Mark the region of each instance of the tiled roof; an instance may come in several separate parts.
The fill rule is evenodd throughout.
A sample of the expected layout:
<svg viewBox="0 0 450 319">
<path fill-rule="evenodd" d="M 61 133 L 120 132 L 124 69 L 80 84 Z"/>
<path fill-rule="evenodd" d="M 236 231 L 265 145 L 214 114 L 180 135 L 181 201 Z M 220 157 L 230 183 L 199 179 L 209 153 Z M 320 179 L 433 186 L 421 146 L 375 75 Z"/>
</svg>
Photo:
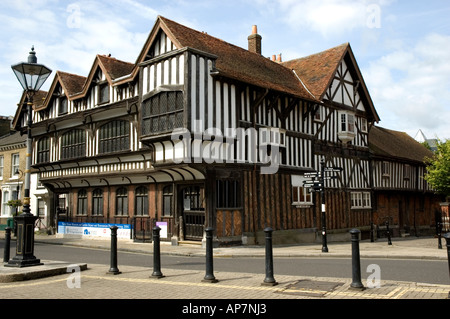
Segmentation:
<svg viewBox="0 0 450 319">
<path fill-rule="evenodd" d="M 57 74 L 59 77 L 65 90 L 67 91 L 66 93 L 68 96 L 81 92 L 85 83 L 86 79 L 86 77 L 61 71 L 57 71 Z"/>
<path fill-rule="evenodd" d="M 271 89 L 290 94 L 310 100 L 315 100 L 302 85 L 292 70 L 289 69 L 278 63 L 266 58 L 261 55 L 231 44 L 202 32 L 197 31 L 182 25 L 163 17 L 159 17 L 169 31 L 171 36 L 178 42 L 179 49 L 187 47 L 193 48 L 217 56 L 216 67 L 220 74 L 226 77 L 265 88 Z"/>
<path fill-rule="evenodd" d="M 334 74 L 350 44 L 346 43 L 339 46 L 305 57 L 293 60 L 282 62 L 282 65 L 287 68 L 295 70 L 296 73 L 313 95 L 319 99 L 321 98 L 330 84 Z"/>
<path fill-rule="evenodd" d="M 135 64 L 122 61 L 115 58 L 103 55 L 97 55 L 98 58 L 104 67 L 110 78 L 113 80 L 117 79 L 130 74 L 135 66 Z"/>
<path fill-rule="evenodd" d="M 370 130 L 369 137 L 369 148 L 373 155 L 384 157 L 389 157 L 397 159 L 402 159 L 423 162 L 426 157 L 432 157 L 433 153 L 406 133 L 398 131 L 391 130 L 377 126 L 373 126 Z"/>
</svg>

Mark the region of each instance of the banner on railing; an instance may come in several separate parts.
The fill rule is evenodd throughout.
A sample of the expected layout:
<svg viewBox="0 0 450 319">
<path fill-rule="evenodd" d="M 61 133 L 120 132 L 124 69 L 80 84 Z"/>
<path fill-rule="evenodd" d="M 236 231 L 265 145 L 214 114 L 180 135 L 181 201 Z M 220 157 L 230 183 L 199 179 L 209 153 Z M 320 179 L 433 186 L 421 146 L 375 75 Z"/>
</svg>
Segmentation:
<svg viewBox="0 0 450 319">
<path fill-rule="evenodd" d="M 131 225 L 127 224 L 120 224 L 98 223 L 87 223 L 65 222 L 58 222 L 58 234 L 77 235 L 84 237 L 84 236 L 93 237 L 111 237 L 111 232 L 110 227 L 114 226 L 118 226 L 117 233 L 117 238 L 122 238 L 129 239 L 131 235 Z"/>
</svg>

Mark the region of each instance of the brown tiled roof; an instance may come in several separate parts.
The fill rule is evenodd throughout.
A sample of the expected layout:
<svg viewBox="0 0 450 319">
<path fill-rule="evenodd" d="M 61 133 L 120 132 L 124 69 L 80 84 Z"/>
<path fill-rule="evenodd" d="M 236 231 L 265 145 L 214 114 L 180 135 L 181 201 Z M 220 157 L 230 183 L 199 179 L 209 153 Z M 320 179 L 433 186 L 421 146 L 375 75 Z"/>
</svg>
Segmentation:
<svg viewBox="0 0 450 319">
<path fill-rule="evenodd" d="M 67 97 L 68 96 L 81 92 L 85 83 L 86 79 L 86 77 L 61 71 L 57 71 L 57 74 L 62 83 L 61 83 L 64 88 L 66 92 Z"/>
<path fill-rule="evenodd" d="M 391 130 L 377 126 L 373 126 L 370 130 L 369 137 L 369 148 L 373 155 L 398 159 L 413 160 L 411 161 L 423 162 L 426 157 L 432 157 L 433 153 L 406 133 L 398 131 Z"/>
<path fill-rule="evenodd" d="M 293 60 L 282 62 L 282 65 L 287 68 L 295 70 L 296 73 L 313 95 L 319 99 L 321 98 L 330 84 L 338 66 L 340 63 L 350 44 L 346 43 L 339 46 L 305 57 Z"/>
<path fill-rule="evenodd" d="M 190 47 L 217 56 L 216 67 L 220 74 L 226 77 L 265 88 L 271 89 L 290 94 L 310 100 L 314 100 L 291 70 L 285 67 L 280 64 L 262 56 L 226 42 L 202 32 L 197 31 L 182 25 L 163 17 L 158 17 L 162 22 L 170 33 L 171 38 L 176 40 L 175 44 L 180 48 Z"/>
<path fill-rule="evenodd" d="M 113 80 L 128 75 L 132 72 L 135 66 L 135 64 L 122 61 L 115 58 L 103 55 L 97 55 L 98 58 L 100 62 L 101 62 L 105 69 L 112 81 Z"/>
</svg>

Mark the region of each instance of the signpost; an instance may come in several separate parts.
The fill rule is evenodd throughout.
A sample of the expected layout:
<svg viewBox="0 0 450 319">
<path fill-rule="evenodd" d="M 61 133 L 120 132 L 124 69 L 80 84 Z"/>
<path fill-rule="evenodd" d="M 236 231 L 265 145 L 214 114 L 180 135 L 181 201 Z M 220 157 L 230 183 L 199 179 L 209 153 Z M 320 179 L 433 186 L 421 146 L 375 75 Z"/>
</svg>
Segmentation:
<svg viewBox="0 0 450 319">
<path fill-rule="evenodd" d="M 334 175 L 325 175 L 328 173 L 334 174 L 342 171 L 343 169 L 339 167 L 326 167 L 324 159 L 322 159 L 321 163 L 321 167 L 320 171 L 304 173 L 304 177 L 311 179 L 303 181 L 303 186 L 309 189 L 310 192 L 320 192 L 321 196 L 321 213 L 322 235 L 322 252 L 328 252 L 327 242 L 326 223 L 325 214 L 326 210 L 325 201 L 325 185 L 324 181 L 334 179 L 338 177 Z"/>
</svg>

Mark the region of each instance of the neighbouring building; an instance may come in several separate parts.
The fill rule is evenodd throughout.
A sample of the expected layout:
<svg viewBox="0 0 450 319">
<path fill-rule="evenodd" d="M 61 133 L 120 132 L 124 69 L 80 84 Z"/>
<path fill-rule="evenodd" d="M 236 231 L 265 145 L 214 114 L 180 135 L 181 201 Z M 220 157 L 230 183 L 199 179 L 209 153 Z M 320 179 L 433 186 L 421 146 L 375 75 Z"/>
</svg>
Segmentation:
<svg viewBox="0 0 450 319">
<path fill-rule="evenodd" d="M 372 147 L 389 131 L 375 126 L 380 121 L 350 45 L 346 43 L 307 57 L 283 62 L 280 57 L 272 60 L 261 55 L 261 39 L 255 26 L 248 38 L 248 49 L 241 48 L 163 17 L 159 16 L 134 63 L 123 62 L 111 56 L 97 55 L 87 77 L 57 71 L 47 95 L 34 106 L 32 131 L 33 141 L 33 166 L 39 173 L 39 180 L 49 192 L 51 220 L 62 219 L 77 222 L 132 224 L 134 236 L 149 234 L 155 222 L 168 223 L 164 240 L 202 240 L 205 226 L 213 227 L 219 244 L 263 243 L 263 229 L 269 226 L 273 228 L 275 242 L 318 241 L 321 235 L 321 209 L 319 193 L 312 193 L 304 186 L 305 174 L 320 170 L 322 160 L 327 167 L 338 167 L 343 169 L 326 182 L 326 224 L 332 240 L 347 238 L 349 228 L 360 227 L 366 236 L 374 224 L 383 227 L 384 217 L 391 218 L 392 226 L 406 235 L 413 226 L 423 232 L 430 230 L 434 221 L 434 198 L 422 178 L 424 170 L 419 158 L 413 153 L 420 147 L 403 138 L 406 157 Z M 27 112 L 19 107 L 13 123 L 16 130 L 25 130 Z M 389 185 L 382 175 L 386 164 L 390 171 Z M 404 172 L 410 171 L 409 179 L 396 175 Z M 398 178 L 409 183 L 393 184 Z M 417 210 L 409 211 L 416 204 Z"/>
</svg>

